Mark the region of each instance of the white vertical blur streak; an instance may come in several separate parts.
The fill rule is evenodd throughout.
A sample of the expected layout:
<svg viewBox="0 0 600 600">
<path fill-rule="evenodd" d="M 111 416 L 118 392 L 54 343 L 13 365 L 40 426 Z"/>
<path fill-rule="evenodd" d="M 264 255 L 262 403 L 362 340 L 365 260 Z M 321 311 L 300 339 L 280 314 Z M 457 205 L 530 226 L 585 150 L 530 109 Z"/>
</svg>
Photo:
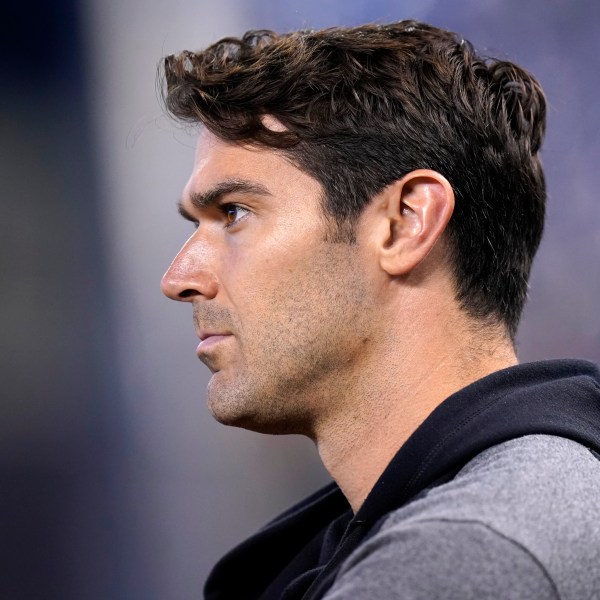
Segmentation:
<svg viewBox="0 0 600 600">
<path fill-rule="evenodd" d="M 287 503 L 322 481 L 310 444 L 294 439 L 273 439 L 225 429 L 212 422 L 203 404 L 207 375 L 194 354 L 196 342 L 192 327 L 190 307 L 170 302 L 159 294 L 159 281 L 170 260 L 191 230 L 176 216 L 175 203 L 192 165 L 194 139 L 163 115 L 155 85 L 157 65 L 161 57 L 180 50 L 201 48 L 225 35 L 241 34 L 246 28 L 242 0 L 146 2 L 139 0 L 87 0 L 85 14 L 98 169 L 105 210 L 103 227 L 110 251 L 111 291 L 119 343 L 120 378 L 127 404 L 127 443 L 122 464 L 115 476 L 122 486 L 121 499 L 131 507 L 120 526 L 128 543 L 129 563 L 123 566 L 131 598 L 183 600 L 198 596 L 208 569 L 221 553 Z"/>
</svg>

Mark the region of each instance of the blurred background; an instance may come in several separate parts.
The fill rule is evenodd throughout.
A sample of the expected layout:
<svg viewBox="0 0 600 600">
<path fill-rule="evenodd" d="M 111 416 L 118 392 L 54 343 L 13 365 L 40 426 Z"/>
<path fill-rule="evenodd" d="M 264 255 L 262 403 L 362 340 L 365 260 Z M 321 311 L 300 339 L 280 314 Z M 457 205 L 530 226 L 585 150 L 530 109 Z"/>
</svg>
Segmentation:
<svg viewBox="0 0 600 600">
<path fill-rule="evenodd" d="M 550 105 L 548 133 L 544 153 L 549 192 L 548 224 L 531 283 L 531 297 L 518 340 L 521 361 L 572 355 L 600 361 L 600 207 L 597 177 L 600 170 L 600 36 L 600 3 L 583 0 L 329 0 L 168 0 L 13 1 L 4 2 L 0 41 L 0 267 L 1 283 L 0 337 L 2 396 L 0 403 L 0 594 L 1 600 L 189 600 L 199 597 L 209 567 L 222 553 L 280 510 L 328 480 L 309 441 L 294 437 L 273 438 L 225 428 L 213 422 L 203 405 L 207 372 L 196 358 L 190 308 L 166 300 L 159 292 L 159 279 L 191 228 L 176 215 L 175 204 L 192 164 L 194 136 L 162 115 L 156 88 L 156 68 L 161 56 L 184 49 L 198 49 L 226 35 L 239 35 L 249 28 L 296 29 L 415 18 L 458 31 L 487 53 L 513 59 L 533 71 L 546 89 Z"/>
</svg>

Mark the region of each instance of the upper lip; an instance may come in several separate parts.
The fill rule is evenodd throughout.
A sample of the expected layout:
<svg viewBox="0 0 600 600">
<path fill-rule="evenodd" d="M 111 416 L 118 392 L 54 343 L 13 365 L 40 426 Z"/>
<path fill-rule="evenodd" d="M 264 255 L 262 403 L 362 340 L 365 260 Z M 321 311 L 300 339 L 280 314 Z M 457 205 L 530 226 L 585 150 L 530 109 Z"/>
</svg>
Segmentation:
<svg viewBox="0 0 600 600">
<path fill-rule="evenodd" d="M 201 331 L 198 336 L 201 341 L 203 341 L 209 337 L 230 335 L 229 333 L 223 332 L 222 332 Z"/>
</svg>

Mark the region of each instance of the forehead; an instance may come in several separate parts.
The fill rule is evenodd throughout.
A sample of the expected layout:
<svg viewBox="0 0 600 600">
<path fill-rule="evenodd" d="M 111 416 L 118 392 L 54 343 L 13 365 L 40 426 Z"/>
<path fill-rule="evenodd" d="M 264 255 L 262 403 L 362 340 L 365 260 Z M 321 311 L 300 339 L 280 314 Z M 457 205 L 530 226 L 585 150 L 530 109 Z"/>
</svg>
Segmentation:
<svg viewBox="0 0 600 600">
<path fill-rule="evenodd" d="M 254 181 L 268 188 L 272 195 L 288 194 L 298 192 L 307 195 L 320 195 L 322 188 L 316 180 L 293 165 L 283 156 L 273 149 L 246 146 L 223 141 L 207 130 L 203 130 L 199 134 L 196 145 L 193 169 L 184 191 L 184 198 L 190 193 L 203 192 L 219 185 L 224 181 L 237 179 Z"/>
</svg>

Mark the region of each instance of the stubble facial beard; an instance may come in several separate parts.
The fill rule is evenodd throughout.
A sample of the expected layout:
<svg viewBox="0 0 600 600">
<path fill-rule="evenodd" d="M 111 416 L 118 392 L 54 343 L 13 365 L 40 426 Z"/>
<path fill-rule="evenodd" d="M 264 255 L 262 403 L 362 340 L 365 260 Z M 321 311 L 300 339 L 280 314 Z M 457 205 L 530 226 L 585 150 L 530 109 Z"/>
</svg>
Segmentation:
<svg viewBox="0 0 600 600">
<path fill-rule="evenodd" d="M 197 319 L 205 325 L 231 325 L 235 347 L 211 379 L 208 386 L 208 406 L 214 417 L 222 423 L 271 434 L 301 433 L 311 437 L 315 419 L 333 409 L 345 395 L 352 393 L 352 382 L 356 377 L 355 367 L 372 332 L 371 317 L 373 310 L 364 276 L 355 266 L 356 245 L 323 243 L 321 251 L 310 255 L 306 263 L 285 274 L 267 295 L 265 290 L 256 290 L 256 306 L 264 307 L 263 314 L 254 313 L 251 321 L 223 307 L 214 307 Z M 204 361 L 211 369 L 216 366 Z"/>
</svg>

